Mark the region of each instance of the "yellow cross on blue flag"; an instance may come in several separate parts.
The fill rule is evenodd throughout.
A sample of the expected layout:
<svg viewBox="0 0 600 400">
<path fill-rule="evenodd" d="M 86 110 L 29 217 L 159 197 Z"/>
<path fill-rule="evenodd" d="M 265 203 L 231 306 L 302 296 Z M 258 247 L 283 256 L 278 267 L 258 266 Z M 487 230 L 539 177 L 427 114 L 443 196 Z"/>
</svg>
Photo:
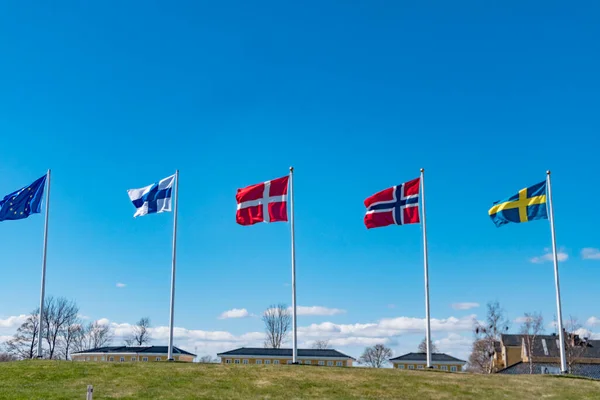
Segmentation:
<svg viewBox="0 0 600 400">
<path fill-rule="evenodd" d="M 488 212 L 492 220 L 497 227 L 510 223 L 519 223 L 542 219 L 548 219 L 547 206 L 546 185 L 546 181 L 544 181 L 523 189 L 516 194 L 504 200 L 495 202 L 493 207 Z"/>
</svg>

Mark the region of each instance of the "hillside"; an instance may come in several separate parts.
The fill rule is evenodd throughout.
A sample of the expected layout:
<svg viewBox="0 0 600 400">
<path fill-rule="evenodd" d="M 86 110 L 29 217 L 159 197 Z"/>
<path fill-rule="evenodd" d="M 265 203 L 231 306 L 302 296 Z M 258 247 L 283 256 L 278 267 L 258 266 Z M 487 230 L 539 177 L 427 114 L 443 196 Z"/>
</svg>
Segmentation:
<svg viewBox="0 0 600 400">
<path fill-rule="evenodd" d="M 94 385 L 94 399 L 191 399 L 195 398 L 218 399 L 249 398 L 276 399 L 282 398 L 341 399 L 525 399 L 600 399 L 600 381 L 552 376 L 483 376 L 423 371 L 402 371 L 389 369 L 341 368 L 309 366 L 256 366 L 207 364 L 163 363 L 78 363 L 62 361 L 24 361 L 22 362 L 0 363 L 0 399 L 84 399 L 88 383 Z"/>
</svg>

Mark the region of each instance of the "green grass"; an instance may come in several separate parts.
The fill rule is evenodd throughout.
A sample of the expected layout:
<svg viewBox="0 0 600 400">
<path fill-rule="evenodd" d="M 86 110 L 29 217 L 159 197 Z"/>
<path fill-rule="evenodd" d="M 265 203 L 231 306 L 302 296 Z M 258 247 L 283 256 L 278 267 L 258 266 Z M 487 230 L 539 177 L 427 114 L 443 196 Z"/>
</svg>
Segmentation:
<svg viewBox="0 0 600 400">
<path fill-rule="evenodd" d="M 273 366 L 165 363 L 108 363 L 49 361 L 20 361 L 0 364 L 0 399 L 84 399 L 87 385 L 94 385 L 94 399 L 235 399 L 239 398 L 282 399 L 460 399 L 600 399 L 600 381 L 552 376 L 535 376 L 477 375 L 428 371 L 404 371 L 388 369 L 343 368 L 308 366 Z"/>
</svg>

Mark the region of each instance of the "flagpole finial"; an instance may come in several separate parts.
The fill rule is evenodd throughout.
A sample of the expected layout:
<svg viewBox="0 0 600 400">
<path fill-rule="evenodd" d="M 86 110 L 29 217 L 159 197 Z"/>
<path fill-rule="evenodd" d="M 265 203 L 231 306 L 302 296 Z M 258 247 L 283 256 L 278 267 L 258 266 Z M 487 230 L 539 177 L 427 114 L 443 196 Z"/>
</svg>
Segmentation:
<svg viewBox="0 0 600 400">
<path fill-rule="evenodd" d="M 290 165 L 289 170 L 292 174 L 294 170 L 294 168 L 295 167 L 291 166 Z"/>
<path fill-rule="evenodd" d="M 552 171 L 548 170 L 546 171 L 547 175 L 550 175 L 552 173 L 550 172 Z"/>
<path fill-rule="evenodd" d="M 424 172 L 424 168 L 421 168 L 420 171 L 422 174 Z"/>
</svg>

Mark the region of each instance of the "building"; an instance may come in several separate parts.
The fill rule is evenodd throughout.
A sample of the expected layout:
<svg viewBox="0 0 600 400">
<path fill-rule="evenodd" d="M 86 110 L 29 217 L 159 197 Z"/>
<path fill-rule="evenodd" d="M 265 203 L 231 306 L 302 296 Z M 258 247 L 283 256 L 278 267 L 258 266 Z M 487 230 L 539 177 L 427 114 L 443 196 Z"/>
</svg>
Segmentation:
<svg viewBox="0 0 600 400">
<path fill-rule="evenodd" d="M 147 346 L 137 347 L 115 346 L 108 346 L 72 353 L 70 358 L 74 361 L 118 362 L 143 362 L 168 361 L 168 346 Z M 173 359 L 176 361 L 189 362 L 193 362 L 196 355 L 173 346 Z"/>
<path fill-rule="evenodd" d="M 507 334 L 501 336 L 500 341 L 494 344 L 494 353 L 492 357 L 493 368 L 495 372 L 503 374 L 530 374 L 530 360 L 533 365 L 533 374 L 560 374 L 560 344 L 558 335 L 537 335 L 529 352 L 526 335 Z M 593 340 L 581 339 L 577 334 L 566 334 L 567 361 L 573 364 L 569 372 L 574 375 L 600 379 L 600 340 Z"/>
<path fill-rule="evenodd" d="M 393 358 L 389 360 L 395 369 L 418 370 L 426 369 L 427 362 L 426 353 L 421 352 L 417 353 L 408 353 L 398 357 Z M 432 368 L 443 371 L 456 372 L 461 372 L 463 367 L 466 363 L 466 361 L 458 359 L 444 353 L 432 353 L 431 358 Z"/>
<path fill-rule="evenodd" d="M 276 365 L 285 364 L 292 364 L 292 349 L 256 348 L 240 348 L 233 350 L 217 354 L 220 358 L 222 364 L 272 364 Z M 297 349 L 297 360 L 299 364 L 322 366 L 327 366 L 350 367 L 355 359 L 336 350 L 332 349 Z"/>
</svg>

